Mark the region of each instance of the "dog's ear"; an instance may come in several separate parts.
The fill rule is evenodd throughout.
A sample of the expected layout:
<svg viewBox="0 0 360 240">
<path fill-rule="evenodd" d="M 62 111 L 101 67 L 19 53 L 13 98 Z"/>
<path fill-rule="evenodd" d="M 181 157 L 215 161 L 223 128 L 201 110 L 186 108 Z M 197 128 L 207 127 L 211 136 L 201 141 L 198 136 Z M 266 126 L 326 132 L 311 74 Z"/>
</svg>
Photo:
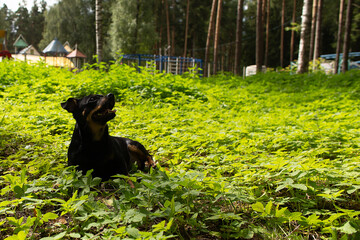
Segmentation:
<svg viewBox="0 0 360 240">
<path fill-rule="evenodd" d="M 78 99 L 73 98 L 69 98 L 66 102 L 62 103 L 61 102 L 61 107 L 71 113 L 73 113 L 77 110 L 79 109 L 78 106 Z"/>
</svg>

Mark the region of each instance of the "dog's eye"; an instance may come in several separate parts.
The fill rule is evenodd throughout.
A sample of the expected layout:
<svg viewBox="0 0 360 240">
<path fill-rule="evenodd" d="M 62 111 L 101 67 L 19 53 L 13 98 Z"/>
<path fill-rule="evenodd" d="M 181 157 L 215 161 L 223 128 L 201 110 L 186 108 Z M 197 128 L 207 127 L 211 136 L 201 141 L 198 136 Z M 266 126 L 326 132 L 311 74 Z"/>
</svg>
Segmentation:
<svg viewBox="0 0 360 240">
<path fill-rule="evenodd" d="M 89 101 L 90 102 L 95 102 L 97 99 L 98 98 L 94 96 L 90 98 Z"/>
</svg>

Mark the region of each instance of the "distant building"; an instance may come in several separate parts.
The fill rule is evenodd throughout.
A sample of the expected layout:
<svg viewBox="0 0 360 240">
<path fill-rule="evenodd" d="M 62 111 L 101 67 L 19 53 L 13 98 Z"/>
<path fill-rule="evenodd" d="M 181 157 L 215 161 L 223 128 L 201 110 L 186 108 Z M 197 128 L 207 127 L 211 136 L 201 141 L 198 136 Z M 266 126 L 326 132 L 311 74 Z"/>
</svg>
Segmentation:
<svg viewBox="0 0 360 240">
<path fill-rule="evenodd" d="M 29 45 L 26 41 L 24 37 L 23 37 L 21 33 L 16 40 L 13 45 L 15 48 L 15 53 L 17 53 L 21 50 L 29 46 Z"/>
<path fill-rule="evenodd" d="M 66 41 L 63 45 L 66 51 L 70 53 L 70 52 L 74 51 L 73 50 L 70 45 L 68 41 Z"/>
<path fill-rule="evenodd" d="M 56 37 L 43 51 L 45 55 L 45 63 L 46 63 L 53 66 L 62 67 L 74 68 L 74 64 L 67 58 L 65 56 L 69 53 L 59 41 Z"/>
<path fill-rule="evenodd" d="M 85 55 L 77 49 L 77 46 L 76 46 L 74 51 L 73 51 L 66 56 L 67 58 L 71 60 L 76 68 L 80 69 L 85 62 L 85 60 L 87 56 Z M 83 61 L 80 60 L 83 59 Z"/>
<path fill-rule="evenodd" d="M 41 54 L 37 51 L 35 47 L 31 45 L 28 46 L 20 51 L 19 54 L 27 55 L 31 55 L 40 56 Z"/>
<path fill-rule="evenodd" d="M 59 41 L 56 37 L 43 51 L 44 54 L 47 55 L 64 56 L 68 54 L 68 52 L 64 47 Z"/>
</svg>

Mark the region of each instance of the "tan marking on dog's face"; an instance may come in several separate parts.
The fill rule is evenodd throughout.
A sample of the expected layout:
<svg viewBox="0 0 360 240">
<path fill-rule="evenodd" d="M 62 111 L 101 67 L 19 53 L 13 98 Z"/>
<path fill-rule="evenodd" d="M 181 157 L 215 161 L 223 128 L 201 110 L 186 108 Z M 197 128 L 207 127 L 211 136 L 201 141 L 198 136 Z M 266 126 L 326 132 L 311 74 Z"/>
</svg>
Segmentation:
<svg viewBox="0 0 360 240">
<path fill-rule="evenodd" d="M 88 125 L 93 135 L 93 139 L 94 141 L 98 141 L 101 140 L 102 136 L 103 136 L 106 124 L 102 125 L 93 121 L 92 119 L 92 115 L 101 108 L 105 101 L 105 99 L 102 99 L 100 104 L 89 113 L 86 118 L 87 125 Z M 83 116 L 85 113 L 85 109 L 83 112 Z"/>
<path fill-rule="evenodd" d="M 106 102 L 106 98 L 105 97 L 101 97 L 103 98 L 101 99 L 99 104 L 93 109 L 90 112 L 87 117 L 87 121 L 89 121 L 89 119 L 91 120 L 93 114 L 101 108 Z M 83 116 L 85 116 L 85 109 L 83 112 Z"/>
</svg>

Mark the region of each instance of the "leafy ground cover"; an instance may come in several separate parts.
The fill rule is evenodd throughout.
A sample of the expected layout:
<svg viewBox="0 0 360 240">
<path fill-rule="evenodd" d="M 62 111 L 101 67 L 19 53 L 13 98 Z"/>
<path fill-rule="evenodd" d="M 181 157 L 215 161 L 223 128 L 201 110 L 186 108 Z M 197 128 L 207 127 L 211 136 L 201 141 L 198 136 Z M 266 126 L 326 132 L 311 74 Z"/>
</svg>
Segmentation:
<svg viewBox="0 0 360 240">
<path fill-rule="evenodd" d="M 226 75 L 203 79 L 193 74 L 182 76 L 163 75 L 144 70 L 140 73 L 125 65 L 100 66 L 100 71 L 89 68 L 79 73 L 48 67 L 43 64 L 31 65 L 22 62 L 4 61 L 0 66 L 0 239 L 358 239 L 360 235 L 360 201 L 359 197 L 360 181 L 359 149 L 360 139 L 360 71 L 350 72 L 344 75 L 328 76 L 320 74 L 304 75 L 290 75 L 286 73 L 269 73 L 244 79 Z M 117 98 L 117 117 L 109 123 L 111 135 L 128 137 L 143 142 L 161 166 L 147 175 L 139 172 L 128 176 L 134 180 L 138 179 L 133 190 L 124 180 L 124 175 L 104 183 L 88 174 L 83 176 L 66 165 L 66 154 L 74 123 L 73 118 L 60 107 L 60 103 L 70 97 L 95 93 L 104 94 L 113 92 Z"/>
</svg>

